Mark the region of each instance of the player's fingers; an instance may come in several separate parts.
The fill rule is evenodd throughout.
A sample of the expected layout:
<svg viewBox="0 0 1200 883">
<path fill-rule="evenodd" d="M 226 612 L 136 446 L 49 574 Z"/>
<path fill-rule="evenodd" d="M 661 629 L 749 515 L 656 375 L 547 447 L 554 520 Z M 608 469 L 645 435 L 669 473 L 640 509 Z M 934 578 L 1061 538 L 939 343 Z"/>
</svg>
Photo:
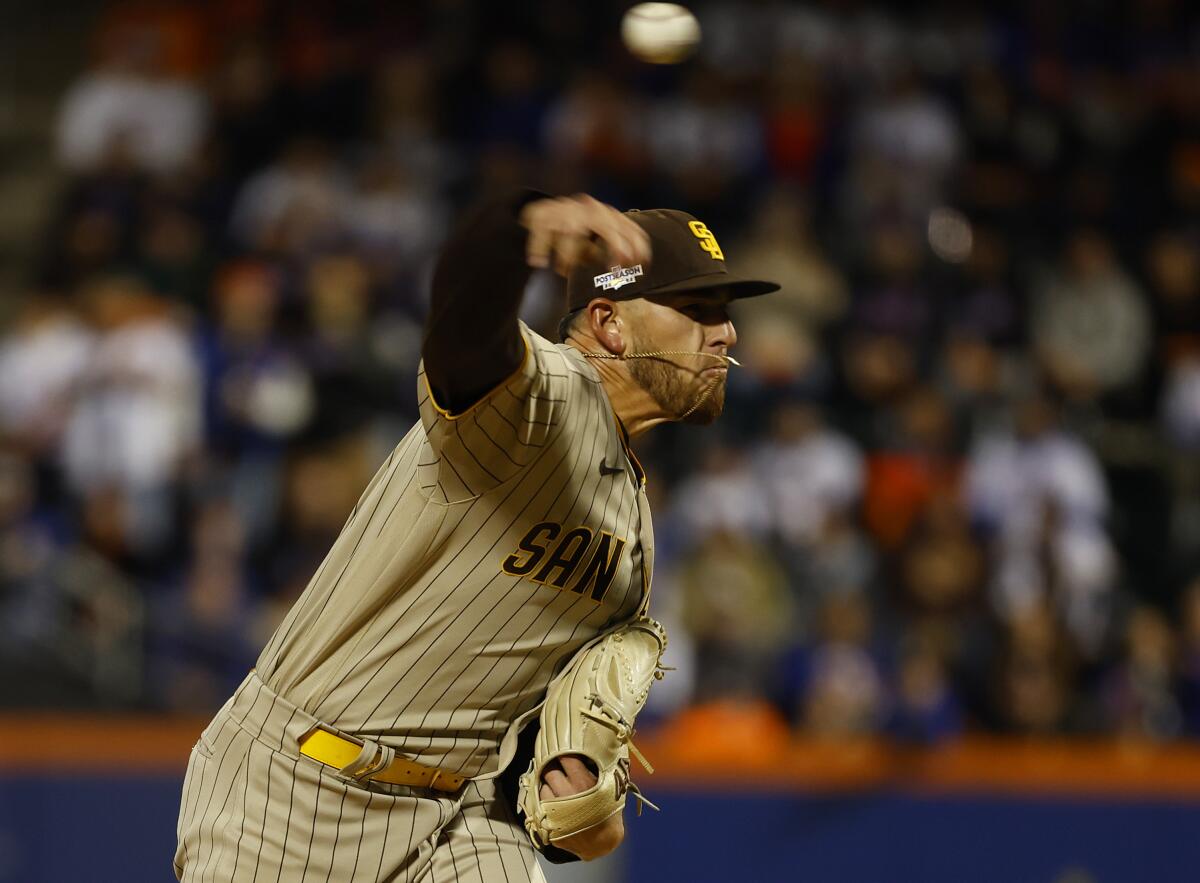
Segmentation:
<svg viewBox="0 0 1200 883">
<path fill-rule="evenodd" d="M 639 262 L 646 262 L 652 259 L 651 244 L 649 236 L 644 229 L 629 216 L 613 209 L 612 222 L 618 232 L 628 244 L 633 253 L 633 259 Z"/>
<path fill-rule="evenodd" d="M 580 261 L 586 263 L 593 264 L 602 263 L 605 256 L 605 251 L 603 246 L 593 239 L 589 239 L 584 243 Z"/>
<path fill-rule="evenodd" d="M 538 204 L 537 210 L 530 215 L 527 250 L 529 265 L 536 267 L 552 266 L 560 273 L 567 274 L 574 265 L 584 260 L 604 260 L 605 252 L 609 261 L 625 266 L 649 262 L 651 255 L 650 238 L 638 224 L 614 208 L 582 193 L 574 197 L 549 200 Z"/>
<path fill-rule="evenodd" d="M 553 241 L 552 231 L 543 225 L 535 224 L 529 228 L 526 246 L 526 259 L 529 266 L 535 268 L 544 268 L 549 266 L 551 256 Z"/>
<path fill-rule="evenodd" d="M 609 211 L 598 210 L 591 220 L 590 225 L 596 237 L 615 263 L 622 265 L 636 263 L 636 251 L 633 241 L 624 234 L 621 226 Z"/>
<path fill-rule="evenodd" d="M 577 198 L 563 198 L 556 201 L 547 214 L 545 223 L 552 228 L 556 234 L 587 236 L 591 229 L 591 220 L 590 216 L 593 210 L 589 206 L 584 204 Z"/>
<path fill-rule="evenodd" d="M 637 223 L 626 217 L 625 219 L 634 229 L 634 234 L 639 246 L 640 251 L 645 255 L 644 260 L 647 262 L 653 261 L 653 257 L 651 239 L 648 233 Z"/>
<path fill-rule="evenodd" d="M 586 258 L 590 249 L 590 243 L 586 238 L 576 235 L 564 235 L 556 238 L 554 252 L 555 268 L 557 272 L 564 276 L 568 275 L 571 269 Z"/>
<path fill-rule="evenodd" d="M 580 194 L 572 198 L 577 211 L 571 213 L 573 217 L 582 220 L 588 233 L 600 241 L 611 258 L 622 266 L 648 261 L 650 257 L 649 239 L 639 225 L 613 207 L 601 202 L 586 194 Z"/>
<path fill-rule="evenodd" d="M 608 251 L 618 263 L 624 266 L 648 262 L 651 256 L 648 239 L 638 224 L 610 209 L 596 219 L 595 231 Z"/>
<path fill-rule="evenodd" d="M 568 796 L 576 792 L 566 776 L 560 769 L 552 768 L 546 771 L 543 775 L 543 781 L 551 790 L 554 796 L 559 797 Z"/>
<path fill-rule="evenodd" d="M 597 776 L 582 758 L 570 755 L 566 755 L 558 759 L 569 782 L 579 791 L 585 790 L 595 785 L 597 781 Z"/>
<path fill-rule="evenodd" d="M 587 237 L 589 231 L 577 205 L 573 199 L 557 199 L 543 209 L 530 227 L 529 248 L 536 247 L 538 252 L 530 262 L 531 266 L 544 267 L 553 266 L 556 272 L 566 275 L 579 258 L 578 248 L 574 241 Z"/>
<path fill-rule="evenodd" d="M 651 259 L 650 240 L 644 229 L 629 216 L 608 205 L 587 197 L 589 206 L 594 215 L 594 230 L 612 247 L 620 251 L 624 257 L 631 261 L 641 262 Z"/>
</svg>

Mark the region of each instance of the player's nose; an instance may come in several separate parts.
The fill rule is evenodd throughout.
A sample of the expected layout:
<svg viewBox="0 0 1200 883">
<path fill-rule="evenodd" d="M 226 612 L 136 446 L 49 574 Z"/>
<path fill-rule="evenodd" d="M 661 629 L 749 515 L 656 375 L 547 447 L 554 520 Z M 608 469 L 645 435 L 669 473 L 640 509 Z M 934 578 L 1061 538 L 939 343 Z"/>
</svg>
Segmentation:
<svg viewBox="0 0 1200 883">
<path fill-rule="evenodd" d="M 732 319 L 726 316 L 721 323 L 713 327 L 710 338 L 711 342 L 726 349 L 731 348 L 737 343 L 737 333 Z"/>
</svg>

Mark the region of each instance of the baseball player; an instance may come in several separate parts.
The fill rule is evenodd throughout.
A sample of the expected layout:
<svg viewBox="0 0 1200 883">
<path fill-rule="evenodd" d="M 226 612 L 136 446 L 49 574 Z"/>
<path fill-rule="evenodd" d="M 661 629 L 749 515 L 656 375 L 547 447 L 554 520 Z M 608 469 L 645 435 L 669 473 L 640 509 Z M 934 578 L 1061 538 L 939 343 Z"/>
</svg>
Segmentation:
<svg viewBox="0 0 1200 883">
<path fill-rule="evenodd" d="M 593 858 L 613 850 L 623 839 L 621 810 L 629 790 L 629 737 L 666 641 L 660 627 L 646 616 L 654 547 L 643 473 L 629 440 L 663 421 L 711 422 L 720 414 L 735 332 L 726 310 L 731 299 L 765 293 L 778 286 L 729 274 L 717 239 L 702 222 L 679 211 L 620 212 L 587 196 L 554 198 L 524 191 L 483 205 L 448 240 L 435 273 L 418 386 L 420 419 L 374 476 L 322 565 L 267 645 L 253 670 L 201 735 L 190 757 L 181 803 L 174 870 L 181 881 L 542 881 L 534 850 L 555 861 Z M 516 318 L 531 269 L 546 267 L 567 276 L 568 309 L 558 345 L 535 334 Z"/>
</svg>

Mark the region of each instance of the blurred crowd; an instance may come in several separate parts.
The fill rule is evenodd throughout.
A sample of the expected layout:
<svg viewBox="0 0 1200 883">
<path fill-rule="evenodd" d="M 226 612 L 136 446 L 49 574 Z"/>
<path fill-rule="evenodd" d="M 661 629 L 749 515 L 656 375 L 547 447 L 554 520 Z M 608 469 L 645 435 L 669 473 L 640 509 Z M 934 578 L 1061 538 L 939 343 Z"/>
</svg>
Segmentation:
<svg viewBox="0 0 1200 883">
<path fill-rule="evenodd" d="M 722 728 L 757 746 L 801 732 L 830 738 L 877 734 L 926 743 L 973 731 L 1106 734 L 1163 741 L 1200 735 L 1200 19 L 1187 2 L 929 3 L 921 14 L 869 3 L 706 2 L 695 6 L 706 36 L 696 59 L 664 69 L 633 61 L 617 40 L 622 2 L 403 3 L 138 0 L 110 5 L 96 25 L 90 58 L 60 102 L 53 148 L 62 190 L 24 293 L 9 292 L 0 367 L 0 705 L 210 711 L 225 699 L 322 558 L 376 466 L 416 418 L 415 378 L 431 263 L 453 218 L 472 201 L 523 183 L 556 193 L 587 192 L 623 208 L 684 207 L 715 230 L 732 264 L 783 283 L 781 294 L 736 305 L 741 371 L 731 376 L 726 415 L 714 429 L 666 427 L 642 439 L 659 547 L 653 605 L 670 627 L 673 674 L 656 689 L 648 712 L 693 735 Z M 558 280 L 535 277 L 524 319 L 550 337 L 563 308 Z"/>
</svg>

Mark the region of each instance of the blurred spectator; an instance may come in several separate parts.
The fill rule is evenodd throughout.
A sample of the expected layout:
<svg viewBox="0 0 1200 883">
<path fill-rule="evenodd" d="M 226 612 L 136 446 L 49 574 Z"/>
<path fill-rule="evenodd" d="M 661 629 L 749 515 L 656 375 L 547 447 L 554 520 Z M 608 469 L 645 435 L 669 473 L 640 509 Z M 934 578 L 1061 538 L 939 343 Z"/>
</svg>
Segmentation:
<svg viewBox="0 0 1200 883">
<path fill-rule="evenodd" d="M 252 39 L 238 38 L 227 47 L 213 75 L 212 92 L 213 118 L 210 130 L 215 144 L 219 146 L 226 173 L 238 183 L 274 158 L 289 130 L 285 102 L 280 88 L 278 67 L 269 45 Z"/>
<path fill-rule="evenodd" d="M 1186 734 L 1192 737 L 1200 736 L 1200 576 L 1185 588 L 1181 595 L 1178 618 L 1180 626 L 1179 646 L 1180 696 L 1180 707 Z"/>
<path fill-rule="evenodd" d="M 913 231 L 897 224 L 881 224 L 872 230 L 867 258 L 867 277 L 855 299 L 854 312 L 857 323 L 872 331 L 904 337 L 916 343 L 923 343 L 935 329 L 934 297 L 927 276 L 923 274 L 925 259 L 921 241 Z"/>
<path fill-rule="evenodd" d="M 643 175 L 648 167 L 649 159 L 642 120 L 629 111 L 632 96 L 622 90 L 616 82 L 596 72 L 584 72 L 577 77 L 552 104 L 547 114 L 544 138 L 549 155 L 574 167 L 584 166 L 598 176 Z"/>
<path fill-rule="evenodd" d="M 1200 349 L 1195 354 L 1179 357 L 1173 363 L 1167 376 L 1163 399 L 1163 420 L 1166 437 L 1181 449 L 1194 452 L 1200 448 Z"/>
<path fill-rule="evenodd" d="M 782 189 L 772 192 L 760 206 L 748 235 L 737 247 L 737 263 L 780 283 L 782 289 L 771 300 L 749 299 L 737 304 L 735 316 L 743 361 L 760 382 L 785 387 L 803 383 L 824 368 L 821 347 L 823 334 L 829 325 L 842 317 L 849 303 L 846 281 L 813 240 L 807 206 L 797 194 Z"/>
<path fill-rule="evenodd" d="M 662 97 L 650 111 L 653 123 L 647 130 L 649 149 L 658 173 L 667 177 L 673 191 L 669 197 L 672 201 L 693 206 L 696 213 L 706 217 L 711 228 L 719 231 L 728 218 L 737 216 L 736 206 L 732 202 L 763 157 L 763 134 L 761 121 L 749 106 L 736 100 L 728 84 L 715 72 L 702 67 L 694 67 L 687 73 L 681 94 Z"/>
<path fill-rule="evenodd" d="M 1200 349 L 1200 247 L 1195 238 L 1182 231 L 1167 231 L 1157 235 L 1150 243 L 1147 252 L 1147 266 L 1154 307 L 1155 332 L 1157 339 L 1157 354 L 1169 364 L 1177 358 Z"/>
<path fill-rule="evenodd" d="M 0 427 L 6 437 L 17 441 L 38 461 L 55 456 L 74 396 L 90 363 L 94 336 L 70 306 L 59 298 L 44 295 L 29 300 L 16 320 L 0 340 Z"/>
<path fill-rule="evenodd" d="M 964 290 L 947 305 L 950 313 L 941 354 L 940 379 L 957 413 L 972 424 L 973 431 L 990 430 L 1000 417 L 1004 398 L 1021 378 L 1017 376 L 1022 355 L 1018 348 L 1022 340 L 1022 305 L 1012 278 L 1011 253 L 1005 241 L 994 229 L 976 228 L 973 235 L 971 252 L 964 266 Z"/>
<path fill-rule="evenodd" d="M 206 435 L 212 459 L 227 470 L 231 497 L 253 545 L 273 530 L 279 511 L 285 443 L 299 435 L 309 423 L 316 408 L 312 375 L 285 345 L 278 327 L 282 284 L 279 272 L 267 263 L 246 260 L 227 264 L 216 277 L 213 327 L 205 330 L 199 342 L 205 380 Z"/>
<path fill-rule="evenodd" d="M 902 587 L 904 603 L 915 613 L 935 616 L 960 612 L 971 605 L 983 581 L 985 558 L 969 528 L 965 515 L 952 497 L 935 498 L 921 514 L 910 530 L 901 553 L 898 578 Z"/>
<path fill-rule="evenodd" d="M 148 193 L 145 200 L 137 234 L 137 256 L 135 264 L 138 275 L 154 290 L 197 311 L 204 311 L 206 290 L 210 280 L 212 257 L 207 241 L 208 233 L 201 218 L 182 201 L 168 193 Z"/>
<path fill-rule="evenodd" d="M 429 184 L 414 180 L 405 166 L 379 156 L 372 162 L 364 164 L 354 188 L 347 198 L 345 226 L 356 248 L 366 259 L 373 274 L 383 284 L 404 283 L 405 289 L 412 288 L 418 274 L 433 257 L 437 246 L 446 232 L 448 221 L 447 208 Z"/>
<path fill-rule="evenodd" d="M 862 593 L 871 588 L 875 573 L 875 551 L 859 528 L 857 519 L 865 472 L 862 455 L 852 441 L 828 426 L 819 408 L 811 402 L 799 401 L 781 404 L 772 414 L 770 434 L 752 451 L 752 464 L 759 483 L 759 492 L 768 504 L 779 560 L 787 569 L 797 615 L 794 634 L 805 637 L 810 631 L 816 612 L 828 597 Z"/>
<path fill-rule="evenodd" d="M 85 498 L 112 493 L 120 496 L 121 529 L 131 548 L 142 553 L 156 551 L 168 538 L 173 523 L 170 494 L 181 466 L 196 453 L 201 437 L 199 367 L 186 334 L 166 303 L 129 278 L 110 277 L 98 281 L 85 294 L 85 304 L 95 341 L 65 424 L 62 452 L 67 486 Z"/>
<path fill-rule="evenodd" d="M 1012 732 L 1045 735 L 1063 732 L 1070 727 L 1073 701 L 1071 689 L 1074 661 L 1069 649 L 1070 645 L 1059 632 L 1056 615 L 1048 603 L 1039 602 L 1022 609 L 1010 619 L 1006 632 L 1006 646 L 999 660 L 998 678 L 995 685 L 999 727 Z"/>
<path fill-rule="evenodd" d="M 785 669 L 786 692 L 802 726 L 813 735 L 836 738 L 873 733 L 883 722 L 886 711 L 886 693 L 882 672 L 871 648 L 874 625 L 871 608 L 862 594 L 828 597 L 819 616 L 818 638 L 812 645 L 801 649 L 788 660 Z"/>
<path fill-rule="evenodd" d="M 1176 648 L 1170 624 L 1160 612 L 1148 607 L 1140 607 L 1132 612 L 1126 625 L 1123 660 L 1108 675 L 1103 695 L 1108 729 L 1125 738 L 1163 741 L 1175 739 L 1182 734 L 1183 718 L 1175 692 L 1175 672 Z"/>
<path fill-rule="evenodd" d="M 885 440 L 885 448 L 869 457 L 863 519 L 879 544 L 887 551 L 898 549 L 927 507 L 939 499 L 957 494 L 962 464 L 957 453 L 953 417 L 942 398 L 931 388 L 914 389 L 894 407 L 876 420 L 876 433 Z"/>
<path fill-rule="evenodd" d="M 1162 418 L 1166 437 L 1182 450 L 1200 449 L 1200 256 L 1196 243 L 1177 231 L 1159 234 L 1151 243 L 1147 255 L 1148 271 L 1154 296 L 1157 369 L 1162 375 Z"/>
<path fill-rule="evenodd" d="M 959 697 L 955 694 L 950 673 L 934 642 L 920 635 L 914 635 L 902 648 L 897 676 L 887 720 L 886 732 L 902 741 L 921 744 L 938 742 L 959 735 L 963 726 L 963 711 Z"/>
<path fill-rule="evenodd" d="M 430 196 L 445 187 L 453 174 L 460 173 L 461 158 L 457 154 L 460 146 L 444 137 L 437 124 L 438 96 L 435 88 L 437 68 L 431 47 L 412 49 L 389 56 L 381 61 L 375 73 L 373 125 L 384 153 Z"/>
<path fill-rule="evenodd" d="M 810 207 L 797 191 L 781 188 L 767 195 L 757 209 L 751 226 L 736 253 L 737 262 L 779 283 L 782 289 L 770 300 L 752 299 L 738 305 L 740 318 L 757 316 L 762 319 L 787 317 L 816 331 L 841 318 L 848 305 L 847 284 L 842 274 L 815 241 Z"/>
<path fill-rule="evenodd" d="M 0 659 L 7 673 L 0 687 L 0 706 L 118 707 L 143 700 L 143 604 L 134 582 L 107 553 L 111 551 L 112 522 L 104 519 L 97 502 L 82 526 L 85 542 L 74 542 L 68 527 L 38 508 L 34 474 L 21 459 L 7 454 L 0 457 L 0 620 L 4 625 L 5 640 L 0 643 Z"/>
<path fill-rule="evenodd" d="M 523 150 L 535 150 L 545 111 L 546 97 L 540 59 L 530 46 L 509 39 L 488 47 L 483 63 L 483 80 L 474 122 L 473 136 L 483 143 L 514 145 Z"/>
<path fill-rule="evenodd" d="M 249 178 L 238 195 L 230 222 L 233 232 L 244 245 L 260 252 L 299 256 L 307 251 L 336 241 L 346 214 L 349 186 L 327 145 L 314 138 L 302 138 L 289 143 L 278 161 Z"/>
<path fill-rule="evenodd" d="M 193 84 L 166 74 L 161 36 L 154 28 L 131 26 L 111 31 L 101 47 L 98 65 L 75 83 L 64 98 L 58 124 L 58 152 L 63 165 L 72 171 L 85 172 L 97 169 L 119 154 L 127 157 L 136 168 L 149 172 L 168 173 L 175 171 L 195 157 L 205 131 L 207 109 L 204 93 Z"/>
<path fill-rule="evenodd" d="M 1008 620 L 1050 598 L 1065 618 L 1069 632 L 1088 656 L 1098 652 L 1105 634 L 1116 568 L 1114 551 L 1103 528 L 1110 500 L 1096 456 L 1081 442 L 1057 426 L 1057 415 L 1047 399 L 1034 396 L 1019 405 L 1013 430 L 984 435 L 971 454 L 964 493 L 973 518 L 991 537 L 995 566 L 991 588 L 993 605 Z"/>
<path fill-rule="evenodd" d="M 930 210 L 942 202 L 943 191 L 960 153 L 960 135 L 957 122 L 940 99 L 923 85 L 916 70 L 910 67 L 896 71 L 886 79 L 884 88 L 870 97 L 858 111 L 853 127 L 854 168 L 846 179 L 845 208 L 852 227 L 888 218 L 894 218 L 906 226 L 922 227 Z"/>
<path fill-rule="evenodd" d="M 800 56 L 787 54 L 773 67 L 765 90 L 767 94 L 766 144 L 768 156 L 773 172 L 782 179 L 805 183 L 811 180 L 827 135 L 827 115 L 817 70 Z"/>
<path fill-rule="evenodd" d="M 1063 257 L 1062 266 L 1041 282 L 1035 294 L 1031 317 L 1031 336 L 1044 369 L 1056 389 L 1074 400 L 1087 401 L 1133 384 L 1145 367 L 1150 341 L 1150 321 L 1143 294 L 1117 263 L 1110 241 L 1096 231 L 1081 231 L 1073 236 Z"/>
<path fill-rule="evenodd" d="M 753 465 L 762 482 L 777 533 L 787 544 L 806 548 L 816 546 L 824 534 L 829 521 L 845 516 L 856 504 L 861 494 L 863 481 L 862 457 L 852 442 L 826 426 L 819 409 L 810 404 L 798 402 L 781 406 L 772 414 L 771 435 L 753 453 Z"/>
<path fill-rule="evenodd" d="M 156 595 L 150 614 L 154 637 L 151 647 L 153 663 L 152 685 L 155 700 L 164 707 L 176 711 L 201 712 L 220 702 L 241 680 L 259 652 L 254 619 L 254 608 L 244 572 L 245 537 L 235 509 L 225 501 L 216 498 L 201 505 L 192 522 L 190 563 L 170 586 Z"/>
<path fill-rule="evenodd" d="M 337 536 L 377 465 L 366 458 L 371 449 L 365 436 L 351 435 L 295 449 L 289 457 L 285 474 L 282 517 L 275 524 L 277 532 L 270 547 L 271 558 L 267 564 L 267 589 L 275 595 L 270 599 L 280 619 L 305 586 Z"/>
<path fill-rule="evenodd" d="M 696 679 L 701 699 L 730 695 L 754 695 L 767 680 L 792 629 L 792 607 L 785 576 L 766 548 L 736 532 L 726 530 L 710 533 L 704 543 L 690 554 L 677 574 L 682 621 L 695 642 L 697 657 Z"/>
<path fill-rule="evenodd" d="M 924 258 L 919 239 L 912 231 L 896 224 L 879 226 L 869 237 L 868 259 L 855 295 L 848 328 L 841 341 L 842 369 L 849 400 L 844 407 L 853 415 L 855 435 L 871 441 L 878 430 L 878 410 L 903 398 L 918 382 L 922 369 L 922 353 L 931 341 L 936 314 L 932 294 L 922 273 Z"/>
<path fill-rule="evenodd" d="M 309 330 L 304 355 L 314 386 L 316 408 L 308 432 L 309 437 L 334 438 L 363 430 L 377 421 L 401 410 L 400 400 L 416 383 L 403 387 L 397 374 L 415 375 L 413 359 L 419 358 L 414 345 L 404 366 L 394 364 L 370 321 L 373 304 L 372 281 L 366 263 L 354 252 L 326 254 L 311 261 L 305 277 Z"/>
<path fill-rule="evenodd" d="M 968 144 L 965 151 L 961 190 L 962 198 L 974 210 L 1019 235 L 1019 228 L 1030 223 L 1028 216 L 1033 200 L 1036 174 L 1052 162 L 1060 147 L 1061 138 L 1055 117 L 1038 111 L 1032 104 L 1022 102 L 1017 86 L 1005 77 L 1002 67 L 988 63 L 977 63 L 970 66 L 965 78 L 963 104 L 963 123 Z"/>
<path fill-rule="evenodd" d="M 765 536 L 772 528 L 772 514 L 770 506 L 744 453 L 729 445 L 718 442 L 708 446 L 703 455 L 701 470 L 684 480 L 676 489 L 669 518 L 677 521 L 691 544 L 702 545 L 713 533 L 726 532 L 755 538 Z"/>
</svg>

